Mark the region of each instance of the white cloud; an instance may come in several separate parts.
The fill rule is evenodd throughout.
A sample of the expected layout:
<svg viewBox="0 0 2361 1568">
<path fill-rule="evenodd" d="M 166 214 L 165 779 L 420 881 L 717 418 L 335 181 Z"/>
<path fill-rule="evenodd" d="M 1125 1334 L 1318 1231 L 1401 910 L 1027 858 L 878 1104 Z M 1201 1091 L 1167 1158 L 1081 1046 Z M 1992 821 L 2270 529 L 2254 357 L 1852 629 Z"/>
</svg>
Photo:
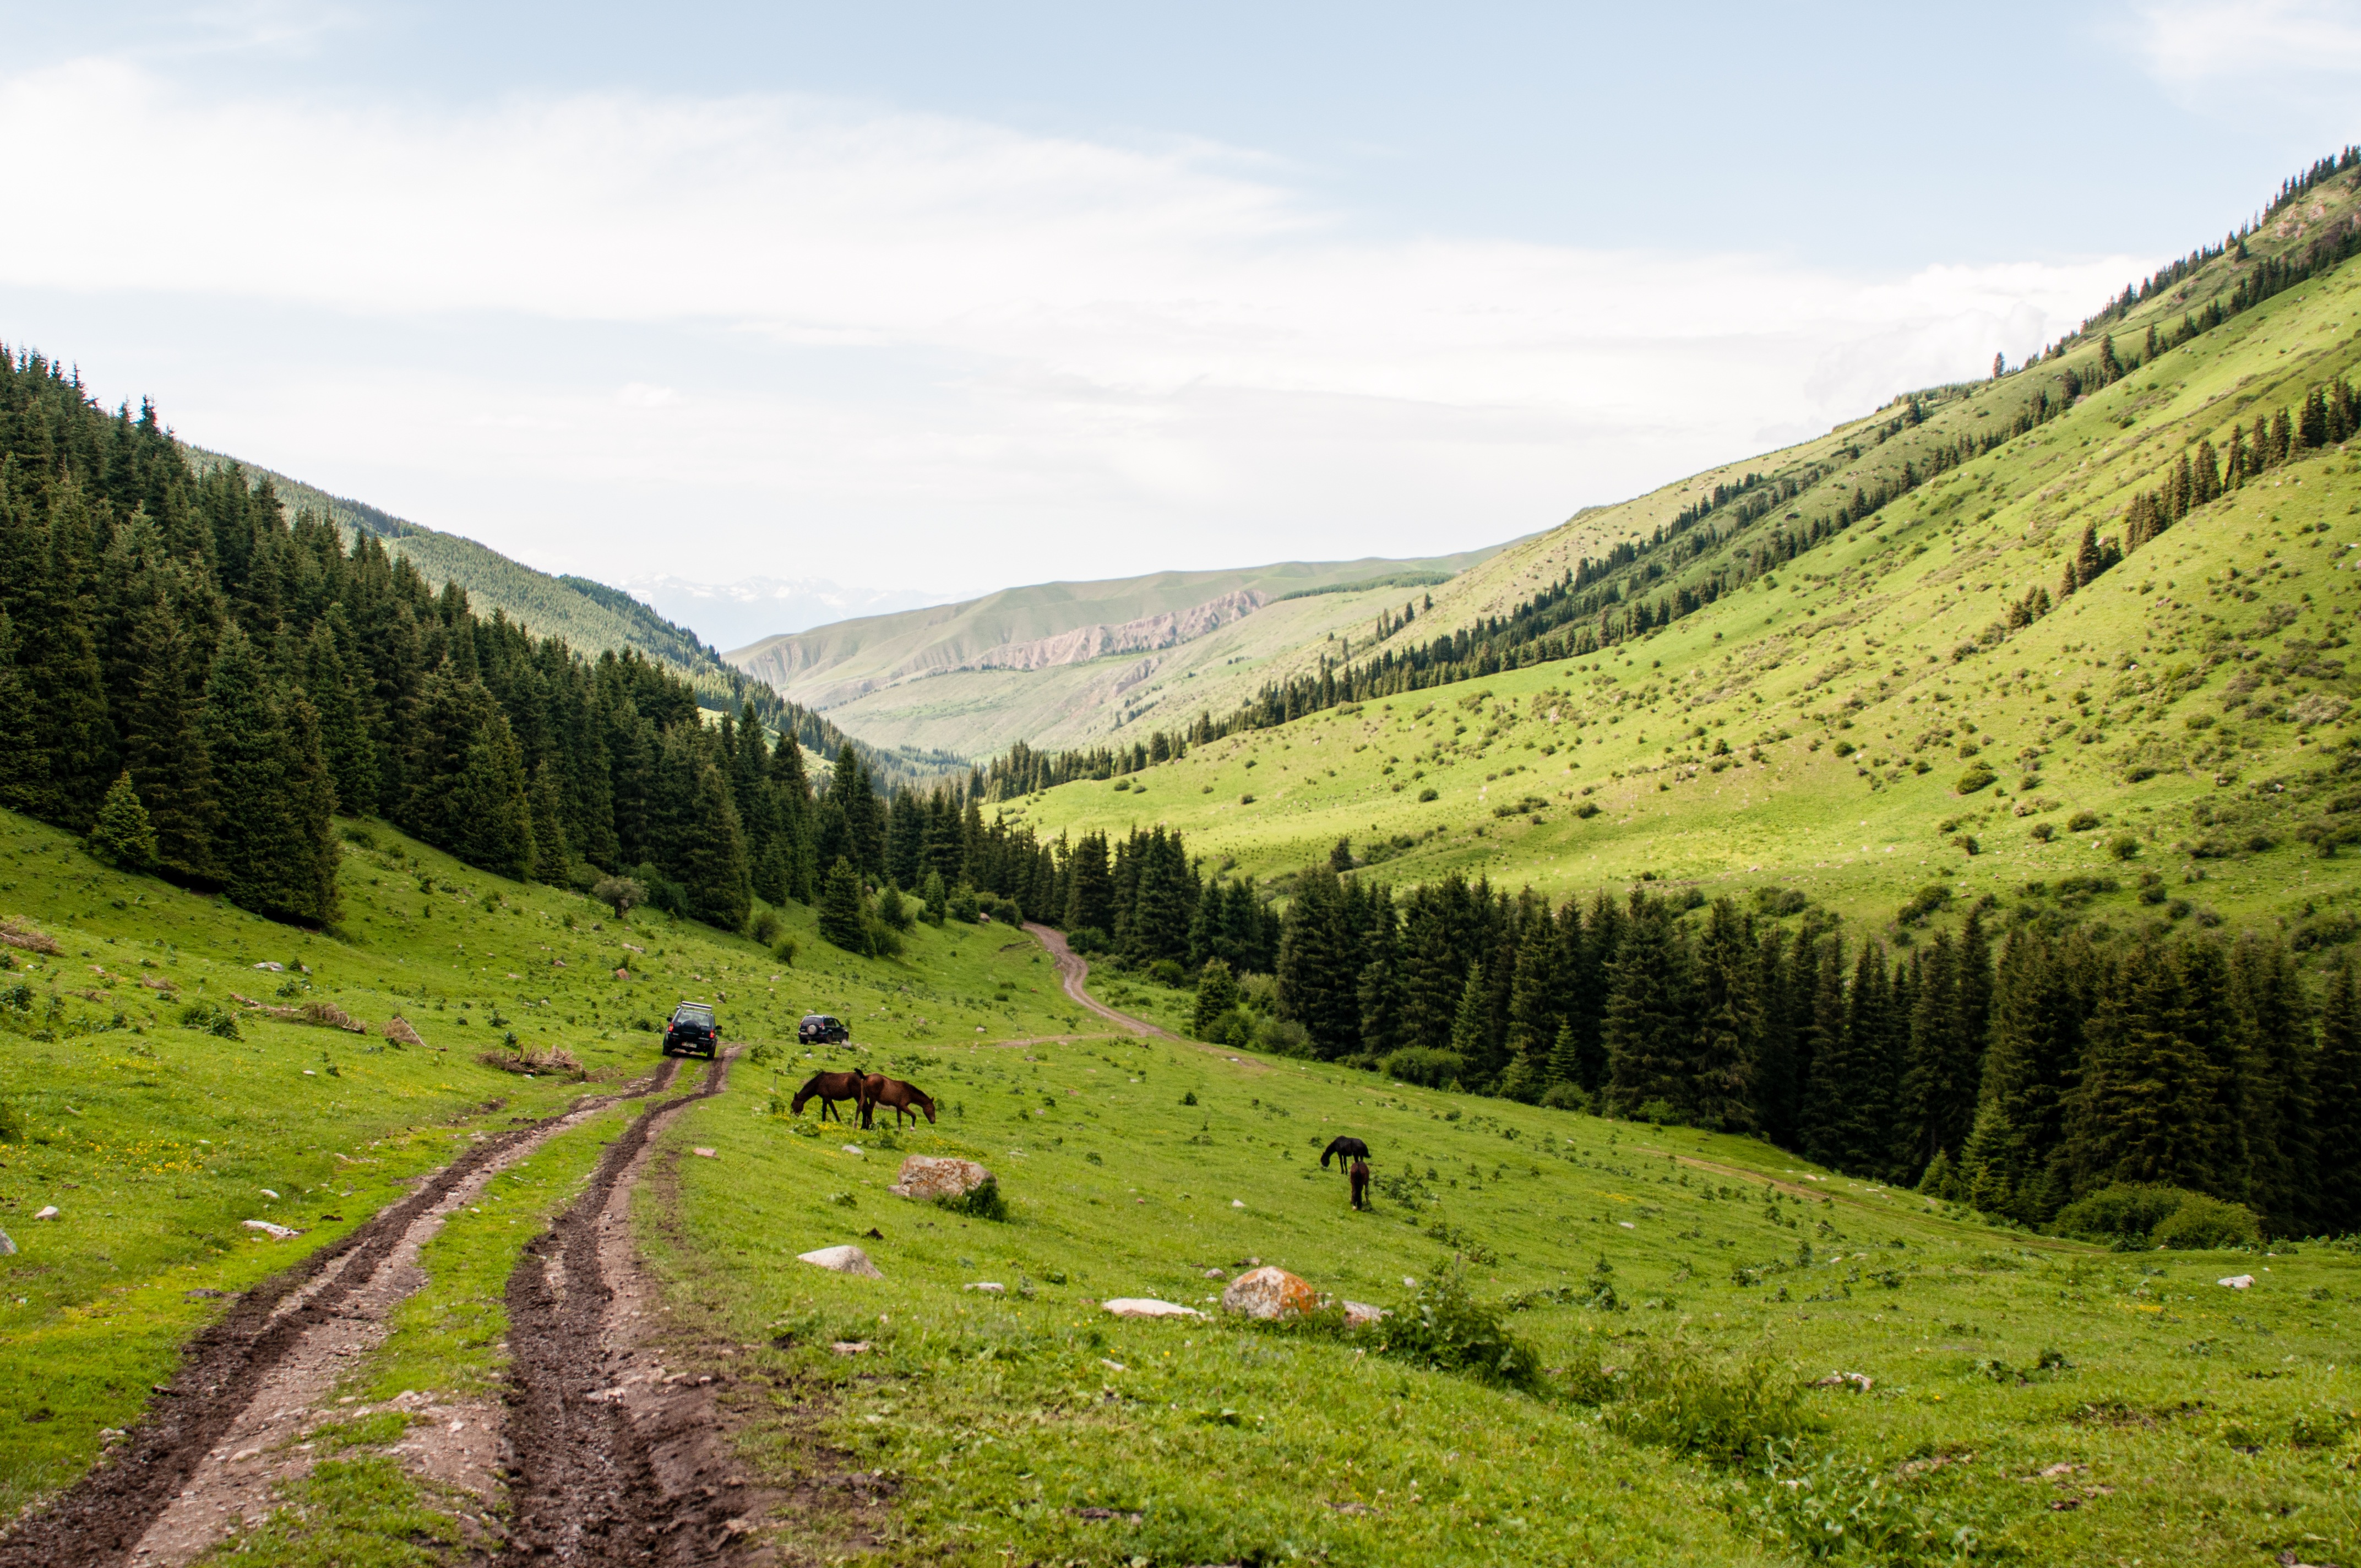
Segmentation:
<svg viewBox="0 0 2361 1568">
<path fill-rule="evenodd" d="M 2019 358 L 2147 268 L 2138 258 L 1923 269 L 1903 276 L 1852 278 L 1767 257 L 1570 248 L 1444 236 L 1375 239 L 1310 206 L 1246 158 L 1211 146 L 1109 147 L 946 118 L 783 98 L 528 97 L 458 111 L 300 100 L 209 101 L 121 62 L 98 60 L 0 80 L 0 145 L 40 150 L 0 168 L 7 210 L 42 214 L 38 243 L 0 247 L 0 287 L 104 308 L 136 295 L 226 302 L 320 323 L 300 388 L 208 362 L 224 383 L 165 407 L 191 433 L 549 564 L 619 575 L 645 569 L 648 497 L 698 515 L 664 532 L 661 568 L 710 577 L 820 575 L 934 587 L 1317 554 L 1431 553 L 1490 541 L 1862 411 L 1905 388 L 1982 373 L 1996 348 Z M 456 321 L 507 354 L 423 369 L 385 346 L 412 323 Z M 656 345 L 663 363 L 576 368 L 533 353 L 555 335 Z M 120 174 L 162 154 L 174 172 L 121 201 Z"/>
<path fill-rule="evenodd" d="M 2361 6 L 2327 0 L 2199 0 L 2195 3 L 2147 5 L 2137 10 L 2134 44 L 2154 74 L 2169 84 L 2191 85 L 2226 79 L 2330 73 L 2347 74 L 2361 71 Z"/>
</svg>

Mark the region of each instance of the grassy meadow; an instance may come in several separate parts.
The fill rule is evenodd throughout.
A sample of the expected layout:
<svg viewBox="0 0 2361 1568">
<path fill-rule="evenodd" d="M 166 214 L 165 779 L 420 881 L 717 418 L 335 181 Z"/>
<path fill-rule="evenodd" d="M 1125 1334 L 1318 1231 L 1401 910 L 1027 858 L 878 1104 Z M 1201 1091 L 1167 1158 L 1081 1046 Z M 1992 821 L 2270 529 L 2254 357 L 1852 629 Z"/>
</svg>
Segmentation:
<svg viewBox="0 0 2361 1568">
<path fill-rule="evenodd" d="M 906 1048 L 885 1063 L 943 1098 L 941 1124 L 859 1138 L 781 1118 L 756 1074 L 685 1116 L 665 1136 L 718 1148 L 718 1160 L 681 1159 L 677 1194 L 642 1192 L 641 1236 L 708 1342 L 754 1348 L 719 1369 L 768 1391 L 741 1442 L 753 1464 L 808 1475 L 815 1435 L 888 1482 L 887 1562 L 1791 1563 L 1850 1538 L 1872 1562 L 2256 1563 L 2292 1549 L 2301 1562 L 2348 1562 L 2361 1546 L 2352 1343 L 2361 1257 L 2323 1246 L 2261 1254 L 2120 1253 L 1984 1227 L 1915 1194 L 1852 1183 L 1755 1143 L 1401 1087 L 1348 1072 L 1166 1042 L 1105 1039 L 1030 1048 Z M 1526 1392 L 1406 1362 L 1381 1351 L 1386 1336 L 1281 1332 L 1218 1317 L 1219 1279 L 1252 1257 L 1281 1265 L 1340 1297 L 1407 1310 L 1454 1259 L 1549 1370 Z M 965 1217 L 885 1192 L 911 1152 L 966 1155 L 993 1168 L 1011 1206 L 1005 1223 Z M 1354 1213 L 1318 1149 L 1345 1130 L 1371 1143 L 1381 1184 L 1374 1212 Z M 1659 1354 L 1688 1369 L 1650 1404 L 1639 1387 L 1598 1405 L 1575 1373 L 1649 1368 Z M 1766 1475 L 1763 1451 L 1721 1459 L 1684 1442 L 1777 1433 L 1795 1489 Z M 837 1277 L 796 1262 L 797 1252 L 849 1241 L 865 1247 L 884 1278 Z M 1144 1295 L 1202 1309 L 1204 1320 L 1115 1320 L 1097 1303 Z M 1801 1383 L 1801 1392 L 1718 1425 L 1717 1406 Z"/>
<path fill-rule="evenodd" d="M 364 1221 L 475 1133 L 561 1110 L 580 1093 L 637 1077 L 658 1060 L 661 1022 L 683 997 L 716 1002 L 729 1039 L 788 1042 L 806 1010 L 846 1017 L 860 1042 L 1054 1036 L 1079 1018 L 1031 938 L 993 927 L 911 931 L 903 961 L 857 959 L 818 941 L 809 910 L 781 912 L 798 955 L 791 965 L 752 942 L 640 910 L 624 921 L 577 894 L 481 873 L 380 826 L 356 825 L 344 848 L 342 937 L 298 931 L 93 861 L 70 836 L 0 812 L 0 914 L 59 944 L 56 955 L 0 945 L 10 967 L 0 974 L 0 1226 L 17 1249 L 0 1267 L 0 1511 L 13 1509 L 71 1479 L 98 1453 L 103 1431 L 129 1423 L 192 1333 L 233 1293 Z M 511 1055 L 511 1034 L 524 1052 L 564 1051 L 586 1075 L 517 1072 L 479 1059 Z M 247 1002 L 282 1009 L 323 1003 L 368 1025 L 362 1035 L 271 1017 Z M 395 1046 L 379 1030 L 395 1014 L 413 1024 L 424 1047 Z M 300 1239 L 274 1243 L 244 1227 L 249 1218 L 302 1230 Z M 482 1262 L 495 1309 L 507 1262 Z M 511 1257 L 533 1229 L 502 1225 Z"/>
</svg>

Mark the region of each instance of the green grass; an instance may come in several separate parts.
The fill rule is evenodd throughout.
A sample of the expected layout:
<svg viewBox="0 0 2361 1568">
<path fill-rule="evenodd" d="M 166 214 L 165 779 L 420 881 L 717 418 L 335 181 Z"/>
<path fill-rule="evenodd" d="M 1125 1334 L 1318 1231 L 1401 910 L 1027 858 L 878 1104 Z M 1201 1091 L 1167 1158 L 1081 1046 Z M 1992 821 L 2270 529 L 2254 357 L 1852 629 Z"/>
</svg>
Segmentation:
<svg viewBox="0 0 2361 1568">
<path fill-rule="evenodd" d="M 2360 1544 L 2349 1324 L 2361 1259 L 2342 1252 L 2128 1255 L 1978 1225 L 1917 1197 L 1835 1178 L 1758 1144 L 1387 1085 L 1346 1072 L 1155 1042 L 1021 1051 L 908 1049 L 895 1065 L 947 1102 L 943 1124 L 882 1140 L 801 1136 L 747 1086 L 691 1111 L 665 1137 L 718 1147 L 719 1159 L 680 1161 L 679 1232 L 643 1191 L 640 1236 L 675 1288 L 793 1396 L 744 1435 L 749 1454 L 785 1472 L 810 1464 L 807 1428 L 897 1484 L 885 1558 L 896 1562 L 1148 1562 L 1785 1561 L 1807 1495 L 1861 1509 L 1897 1552 L 1913 1530 L 1971 1530 L 1982 1560 L 2247 1563 L 2289 1546 L 2310 1561 L 2346 1561 Z M 1092 1305 L 1115 1295 L 1152 1295 L 1216 1311 L 1205 1271 L 1259 1255 L 1342 1297 L 1400 1308 L 1457 1252 L 1481 1296 L 1530 1301 L 1508 1320 L 1552 1370 L 1540 1395 L 1504 1391 L 1373 1353 L 1377 1342 L 1288 1335 L 1225 1321 L 1117 1321 Z M 1784 1378 L 1863 1372 L 1869 1394 L 1807 1387 L 1795 1463 L 1819 1465 L 1810 1495 L 1765 1482 L 1761 1463 L 1719 1464 L 1665 1445 L 1667 1433 L 1752 1430 L 1728 1413 L 1741 1384 L 1709 1370 L 1754 1359 Z M 964 1220 L 884 1192 L 906 1152 L 962 1153 L 993 1168 L 1013 1209 L 1006 1224 Z M 1381 1177 L 1411 1179 L 1356 1215 L 1316 1150 L 1348 1129 L 1371 1141 Z M 1600 1409 L 1574 1398 L 1567 1369 L 1642 1368 L 1664 1352 L 1656 1380 Z M 847 1241 L 864 1246 L 886 1277 L 853 1280 L 796 1265 L 796 1253 Z M 1601 1258 L 1622 1310 L 1591 1307 Z M 2213 1281 L 2250 1271 L 2261 1283 L 2240 1294 Z M 840 1340 L 869 1341 L 868 1356 L 832 1354 Z"/>
<path fill-rule="evenodd" d="M 2361 575 L 2342 565 L 2361 543 L 2361 457 L 2332 448 L 2273 471 L 2190 517 L 2047 617 L 1987 650 L 1953 659 L 2035 584 L 2056 593 L 2065 554 L 2088 520 L 2116 532 L 2123 506 L 2194 441 L 2290 403 L 2328 375 L 2352 373 L 2361 263 L 2279 297 L 2081 401 L 2066 416 L 1941 477 L 1747 588 L 1611 652 L 1430 690 L 1219 741 L 1126 781 L 1075 783 L 1018 803 L 1017 814 L 1046 836 L 1163 822 L 1186 833 L 1191 852 L 1268 877 L 1294 871 L 1348 836 L 1378 878 L 1407 883 L 1456 871 L 1565 896 L 1653 878 L 1718 893 L 1777 882 L 1874 927 L 1927 884 L 2054 908 L 2066 878 L 2113 879 L 2115 892 L 2068 893 L 2065 905 L 2120 921 L 2331 922 L 2351 907 L 2361 861 L 2320 858 L 2291 831 L 2317 806 L 2296 784 L 2355 736 L 2350 718 L 2294 718 L 2307 696 L 2334 711 L 2361 692 L 2343 651 L 2361 608 Z M 1862 435 L 1850 425 L 1804 447 L 1708 474 L 1516 546 L 1455 581 L 1416 637 L 1513 598 L 1579 554 L 1664 521 L 1699 488 L 1744 467 L 1773 470 Z M 1974 428 L 1982 403 L 2020 395 L 2004 380 L 1950 405 L 1927 428 L 1938 436 Z M 1998 782 L 1962 797 L 1971 746 Z M 2134 855 L 2119 862 L 2106 846 L 2126 834 Z M 2142 904 L 2144 880 L 2166 895 Z"/>
<path fill-rule="evenodd" d="M 11 1511 L 71 1481 L 97 1453 L 102 1430 L 127 1425 L 176 1364 L 179 1344 L 223 1309 L 218 1292 L 235 1293 L 343 1234 L 401 1194 L 404 1179 L 448 1161 L 472 1133 L 559 1111 L 586 1089 L 634 1077 L 656 1062 L 659 1036 L 642 1031 L 686 995 L 716 1002 L 729 1039 L 788 1045 L 805 1010 L 847 1017 L 862 1045 L 1055 1036 L 1079 1018 L 1030 940 L 993 927 L 914 928 L 906 959 L 886 964 L 845 955 L 818 940 L 810 911 L 782 912 L 802 952 L 791 968 L 749 941 L 638 911 L 626 925 L 576 894 L 488 876 L 375 825 L 370 847 L 345 845 L 346 938 L 303 933 L 94 861 L 63 834 L 0 812 L 0 912 L 52 935 L 63 949 L 52 958 L 9 948 L 0 993 L 23 984 L 25 1006 L 0 1005 L 0 1094 L 21 1141 L 0 1142 L 0 1224 L 20 1250 L 0 1260 L 0 1511 Z M 583 1063 L 590 1082 L 518 1075 L 480 1062 L 513 1032 L 523 1047 L 564 1049 Z M 488 1327 L 431 1291 L 405 1310 L 456 1314 L 417 1355 L 436 1366 L 480 1348 Z M 371 1025 L 365 1036 L 259 1017 L 232 993 L 281 1006 L 326 1002 Z M 501 1201 L 536 1213 L 568 1155 L 554 1149 L 496 1186 Z M 178 1025 L 191 1004 L 236 1014 L 238 1040 Z M 497 1250 L 461 1262 L 471 1291 L 506 1276 Z M 393 1047 L 377 1029 L 397 1012 L 416 1025 L 425 1049 Z M 271 1243 L 242 1226 L 250 1218 L 302 1229 L 298 1240 Z M 458 1246 L 472 1215 L 435 1246 Z"/>
</svg>

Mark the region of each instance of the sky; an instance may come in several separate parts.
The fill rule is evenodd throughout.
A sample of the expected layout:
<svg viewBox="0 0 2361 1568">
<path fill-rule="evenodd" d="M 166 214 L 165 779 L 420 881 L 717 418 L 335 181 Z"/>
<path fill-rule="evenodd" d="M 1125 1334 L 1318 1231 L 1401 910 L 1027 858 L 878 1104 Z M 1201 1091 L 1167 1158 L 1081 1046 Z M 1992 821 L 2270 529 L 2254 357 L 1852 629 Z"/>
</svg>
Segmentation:
<svg viewBox="0 0 2361 1568">
<path fill-rule="evenodd" d="M 1017 583 L 1308 558 L 1430 555 L 1493 543 L 1857 417 L 1907 389 L 1983 374 L 2066 332 L 2127 281 L 2251 216 L 2283 177 L 2360 136 L 2361 4 L 1988 4 L 1982 5 L 1184 5 L 249 4 L 71 8 L 0 3 L 1 342 L 71 361 L 104 403 L 151 397 L 181 435 L 554 569 L 619 582 L 820 584 L 812 603 L 947 597 Z"/>
</svg>

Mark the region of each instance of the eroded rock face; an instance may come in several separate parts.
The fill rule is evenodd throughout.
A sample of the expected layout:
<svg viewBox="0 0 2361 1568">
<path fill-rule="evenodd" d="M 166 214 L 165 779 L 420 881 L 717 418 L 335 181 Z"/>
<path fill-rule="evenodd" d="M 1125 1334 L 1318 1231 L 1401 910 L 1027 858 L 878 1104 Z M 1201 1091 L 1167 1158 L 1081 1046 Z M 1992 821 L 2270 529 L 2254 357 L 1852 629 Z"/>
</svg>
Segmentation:
<svg viewBox="0 0 2361 1568">
<path fill-rule="evenodd" d="M 882 1279 L 882 1275 L 862 1248 L 847 1245 L 820 1249 L 797 1255 L 799 1261 L 838 1272 Z"/>
<path fill-rule="evenodd" d="M 962 1158 L 913 1155 L 904 1160 L 895 1183 L 887 1190 L 897 1196 L 925 1200 L 961 1197 L 993 1178 L 991 1172 L 979 1163 Z"/>
<path fill-rule="evenodd" d="M 1241 1275 L 1226 1286 L 1221 1300 L 1224 1310 L 1257 1319 L 1272 1319 L 1306 1314 L 1319 1307 L 1318 1292 L 1303 1279 L 1274 1266 L 1265 1266 Z"/>
</svg>

